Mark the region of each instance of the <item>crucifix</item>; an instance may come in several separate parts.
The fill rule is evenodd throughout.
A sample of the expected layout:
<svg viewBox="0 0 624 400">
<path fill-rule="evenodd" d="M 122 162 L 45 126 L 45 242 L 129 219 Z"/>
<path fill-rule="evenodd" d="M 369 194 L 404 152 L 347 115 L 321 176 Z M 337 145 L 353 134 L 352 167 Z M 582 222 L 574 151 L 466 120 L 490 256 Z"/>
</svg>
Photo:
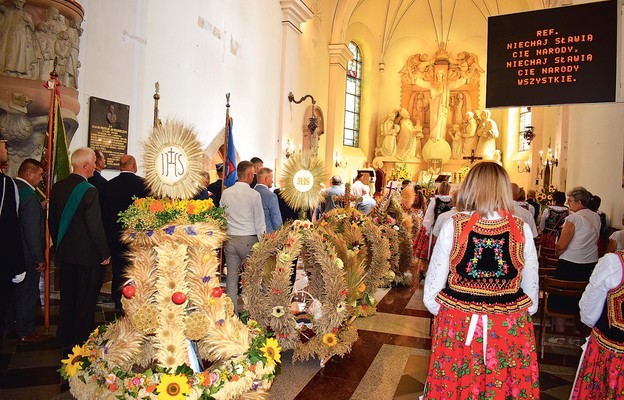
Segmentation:
<svg viewBox="0 0 624 400">
<path fill-rule="evenodd" d="M 461 157 L 466 160 L 470 160 L 470 164 L 472 164 L 477 160 L 482 160 L 483 158 L 484 157 L 476 156 L 475 157 L 475 153 L 474 149 L 473 149 L 470 156 L 467 156 Z"/>
<path fill-rule="evenodd" d="M 342 196 L 336 196 L 336 197 L 335 201 L 342 202 L 343 204 L 343 208 L 349 208 L 351 207 L 350 202 L 351 204 L 351 200 L 355 200 L 353 196 L 350 193 L 350 187 L 351 187 L 350 183 L 346 183 L 345 186 L 345 194 Z"/>
<path fill-rule="evenodd" d="M 386 185 L 386 189 L 388 189 L 388 193 L 386 197 L 387 198 L 389 198 L 391 195 L 393 190 L 396 191 L 398 191 L 398 185 L 397 187 L 393 187 L 393 182 L 389 182 L 391 183 L 387 186 Z"/>
</svg>

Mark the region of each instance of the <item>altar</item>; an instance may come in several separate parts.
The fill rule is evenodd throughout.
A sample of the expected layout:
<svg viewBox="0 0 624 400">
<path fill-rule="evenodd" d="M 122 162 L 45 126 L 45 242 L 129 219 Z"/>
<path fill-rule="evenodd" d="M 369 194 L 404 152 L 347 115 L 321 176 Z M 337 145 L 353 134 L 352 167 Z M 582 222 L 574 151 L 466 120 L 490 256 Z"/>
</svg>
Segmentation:
<svg viewBox="0 0 624 400">
<path fill-rule="evenodd" d="M 460 183 L 474 161 L 483 160 L 500 161 L 501 155 L 496 142 L 499 137 L 497 124 L 491 117 L 490 110 L 479 110 L 481 73 L 485 72 L 480 66 L 476 54 L 464 51 L 452 56 L 442 44 L 434 55 L 416 53 L 409 57 L 401 71 L 401 101 L 399 107 L 395 108 L 380 122 L 377 136 L 373 166 L 384 171 L 389 180 L 408 180 L 429 186 L 441 175 L 448 175 L 450 183 Z"/>
</svg>

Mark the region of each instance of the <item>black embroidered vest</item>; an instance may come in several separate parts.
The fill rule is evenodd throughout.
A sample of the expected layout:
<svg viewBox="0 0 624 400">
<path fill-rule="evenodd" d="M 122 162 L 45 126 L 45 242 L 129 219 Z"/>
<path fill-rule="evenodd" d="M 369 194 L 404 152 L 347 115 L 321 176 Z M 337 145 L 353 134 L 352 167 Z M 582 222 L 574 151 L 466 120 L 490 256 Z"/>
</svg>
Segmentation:
<svg viewBox="0 0 624 400">
<path fill-rule="evenodd" d="M 606 297 L 601 316 L 596 323 L 592 331 L 592 335 L 599 343 L 616 353 L 624 354 L 624 278 L 619 285 L 609 291 Z M 614 254 L 617 254 L 623 267 L 623 277 L 624 275 L 624 252 L 620 251 Z"/>
<path fill-rule="evenodd" d="M 550 231 L 554 231 L 559 237 L 565 218 L 570 214 L 568 209 L 556 211 L 552 208 L 548 208 L 548 216 L 546 219 L 544 227 L 544 234 Z"/>
<path fill-rule="evenodd" d="M 503 314 L 515 312 L 530 307 L 531 301 L 521 288 L 521 272 L 524 265 L 524 243 L 517 241 L 512 232 L 512 228 L 507 218 L 495 220 L 478 219 L 466 239 L 461 244 L 459 240 L 460 234 L 470 219 L 470 215 L 460 213 L 453 216 L 454 226 L 454 241 L 451 253 L 447 287 L 438 294 L 437 301 L 445 306 L 471 313 L 486 314 Z M 523 236 L 523 221 L 516 217 L 512 218 L 519 232 Z"/>
<path fill-rule="evenodd" d="M 441 200 L 439 197 L 435 197 L 434 216 L 434 222 L 437 221 L 438 216 L 443 213 L 447 211 L 450 211 L 452 207 L 451 204 L 450 200 L 448 201 Z"/>
</svg>

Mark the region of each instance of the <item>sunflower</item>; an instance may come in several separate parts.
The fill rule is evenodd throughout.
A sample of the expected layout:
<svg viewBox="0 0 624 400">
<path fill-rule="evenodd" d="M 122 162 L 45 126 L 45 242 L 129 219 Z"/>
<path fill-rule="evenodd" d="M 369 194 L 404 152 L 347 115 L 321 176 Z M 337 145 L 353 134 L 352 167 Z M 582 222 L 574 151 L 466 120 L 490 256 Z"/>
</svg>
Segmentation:
<svg viewBox="0 0 624 400">
<path fill-rule="evenodd" d="M 84 347 L 76 345 L 72 348 L 73 354 L 68 354 L 68 358 L 61 361 L 65 366 L 65 372 L 67 376 L 74 376 L 78 371 L 82 369 L 82 364 L 81 362 L 82 358 L 87 356 L 87 352 Z"/>
<path fill-rule="evenodd" d="M 324 335 L 322 340 L 324 344 L 328 346 L 328 347 L 332 347 L 336 345 L 337 343 L 337 339 L 335 334 L 333 333 L 328 333 Z"/>
<path fill-rule="evenodd" d="M 280 353 L 281 349 L 277 340 L 273 338 L 267 338 L 267 339 L 263 347 L 260 348 L 267 360 L 267 366 L 273 366 L 277 363 L 281 363 L 281 357 Z"/>
<path fill-rule="evenodd" d="M 188 378 L 183 374 L 175 375 L 163 374 L 161 377 L 161 381 L 157 388 L 159 400 L 176 400 L 185 398 L 190 391 L 190 386 L 188 383 Z"/>
</svg>

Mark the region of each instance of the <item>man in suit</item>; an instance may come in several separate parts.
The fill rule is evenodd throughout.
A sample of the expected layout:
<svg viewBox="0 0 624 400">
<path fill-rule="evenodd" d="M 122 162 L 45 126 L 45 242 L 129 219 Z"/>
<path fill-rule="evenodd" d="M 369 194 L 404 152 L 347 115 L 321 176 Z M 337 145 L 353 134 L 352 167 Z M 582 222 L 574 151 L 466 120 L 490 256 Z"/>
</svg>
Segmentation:
<svg viewBox="0 0 624 400">
<path fill-rule="evenodd" d="M 18 176 L 15 180 L 18 189 L 20 202 L 19 209 L 19 217 L 22 236 L 26 274 L 25 280 L 15 286 L 15 305 L 17 328 L 20 342 L 24 343 L 31 342 L 37 342 L 47 339 L 47 335 L 39 335 L 35 333 L 34 313 L 37 302 L 40 273 L 44 271 L 46 267 L 44 250 L 45 246 L 45 217 L 44 208 L 38 196 L 35 188 L 43 179 L 43 165 L 38 161 L 30 158 L 23 161 L 18 170 Z"/>
<path fill-rule="evenodd" d="M 149 190 L 143 178 L 136 175 L 137 169 L 136 159 L 130 155 L 125 155 L 120 158 L 120 174 L 108 182 L 104 198 L 104 223 L 111 251 L 112 273 L 112 285 L 111 289 L 113 302 L 118 310 L 122 311 L 121 298 L 121 287 L 124 282 L 124 276 L 128 264 L 128 260 L 125 256 L 128 250 L 128 246 L 120 241 L 120 237 L 123 230 L 121 223 L 117 222 L 119 213 L 126 210 L 132 202 L 133 195 L 139 198 L 145 197 L 149 194 Z"/>
<path fill-rule="evenodd" d="M 266 232 L 270 233 L 280 228 L 283 222 L 282 219 L 279 206 L 278 198 L 276 194 L 270 191 L 270 188 L 273 184 L 273 171 L 268 168 L 260 168 L 257 173 L 257 183 L 254 189 L 260 193 L 262 201 L 266 227 Z"/>
<path fill-rule="evenodd" d="M 84 147 L 74 151 L 71 156 L 73 172 L 70 176 L 56 183 L 52 188 L 49 207 L 49 229 L 55 248 L 55 257 L 59 266 L 60 297 L 59 321 L 57 335 L 60 344 L 66 348 L 82 343 L 87 339 L 93 328 L 95 310 L 105 264 L 110 264 L 110 254 L 102 221 L 98 191 L 86 180 L 94 174 L 96 158 L 94 150 Z"/>
<path fill-rule="evenodd" d="M 106 166 L 106 157 L 101 150 L 94 150 L 96 155 L 96 168 L 94 172 L 92 177 L 88 178 L 88 182 L 94 186 L 98 190 L 99 194 L 100 205 L 104 204 L 103 203 L 104 195 L 107 183 L 108 183 L 107 179 L 102 176 L 101 172 Z"/>
<path fill-rule="evenodd" d="M 219 207 L 221 198 L 223 182 L 223 176 L 224 164 L 220 163 L 216 165 L 216 170 L 218 178 L 217 181 L 213 182 L 208 185 L 207 190 L 212 193 L 213 197 L 214 206 Z"/>
<path fill-rule="evenodd" d="M 258 157 L 252 157 L 250 161 L 253 165 L 254 171 L 254 173 L 252 181 L 250 185 L 251 188 L 254 188 L 258 181 L 257 178 L 257 174 L 260 169 L 263 168 L 263 160 Z"/>
<path fill-rule="evenodd" d="M 210 176 L 209 172 L 205 171 L 201 171 L 201 175 L 203 179 L 203 184 L 198 188 L 199 190 L 197 194 L 194 197 L 195 200 L 205 200 L 212 199 L 214 204 L 214 197 L 213 193 L 209 191 L 208 187 L 211 183 Z"/>
<path fill-rule="evenodd" d="M 23 281 L 26 275 L 20 228 L 18 218 L 18 206 L 19 204 L 17 187 L 12 179 L 4 174 L 0 168 L 0 212 L 0 327 L 0 341 L 4 334 L 3 330 L 5 318 L 13 293 L 14 285 Z M 8 154 L 6 144 L 6 140 L 0 139 L 0 166 L 8 163 Z"/>
</svg>

